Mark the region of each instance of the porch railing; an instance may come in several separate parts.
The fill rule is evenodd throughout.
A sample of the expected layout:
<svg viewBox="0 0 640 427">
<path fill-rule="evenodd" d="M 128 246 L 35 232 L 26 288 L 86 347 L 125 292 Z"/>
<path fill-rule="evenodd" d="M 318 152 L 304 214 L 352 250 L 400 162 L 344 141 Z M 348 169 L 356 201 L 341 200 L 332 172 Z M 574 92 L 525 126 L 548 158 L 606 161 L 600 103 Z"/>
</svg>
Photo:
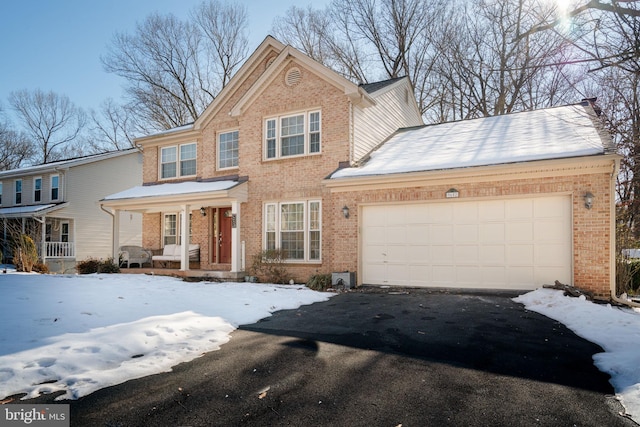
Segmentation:
<svg viewBox="0 0 640 427">
<path fill-rule="evenodd" d="M 45 242 L 45 253 L 47 258 L 71 258 L 75 257 L 75 247 L 73 242 Z"/>
</svg>

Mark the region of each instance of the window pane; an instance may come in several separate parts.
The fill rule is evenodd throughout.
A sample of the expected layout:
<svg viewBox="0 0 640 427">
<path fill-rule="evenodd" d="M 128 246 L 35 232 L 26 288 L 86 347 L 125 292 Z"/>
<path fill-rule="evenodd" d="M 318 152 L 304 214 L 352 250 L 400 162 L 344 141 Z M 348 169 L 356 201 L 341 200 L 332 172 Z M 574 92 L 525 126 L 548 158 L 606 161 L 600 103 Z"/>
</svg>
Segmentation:
<svg viewBox="0 0 640 427">
<path fill-rule="evenodd" d="M 51 177 L 51 200 L 58 200 L 59 196 L 59 176 L 56 175 Z"/>
<path fill-rule="evenodd" d="M 161 149 L 161 178 L 169 178 L 176 177 L 177 169 L 177 164 L 176 166 L 177 158 L 177 151 L 176 147 L 167 147 Z"/>
<path fill-rule="evenodd" d="M 281 153 L 282 156 L 290 156 L 295 155 L 304 154 L 304 135 L 299 136 L 282 138 L 282 142 Z"/>
<path fill-rule="evenodd" d="M 282 118 L 281 121 L 281 156 L 287 156 L 304 154 L 304 115 L 300 115 L 298 116 Z"/>
<path fill-rule="evenodd" d="M 195 175 L 196 173 L 196 160 L 188 160 L 186 161 L 181 161 L 180 164 L 181 165 L 180 174 L 182 176 Z"/>
<path fill-rule="evenodd" d="M 169 214 L 165 215 L 164 228 L 164 245 L 171 244 L 176 244 L 177 230 L 177 214 Z"/>
<path fill-rule="evenodd" d="M 267 158 L 276 158 L 276 119 L 272 119 L 267 121 L 266 137 L 267 143 Z"/>
<path fill-rule="evenodd" d="M 320 152 L 320 112 L 314 112 L 309 115 L 309 126 L 310 152 L 315 153 Z"/>
<path fill-rule="evenodd" d="M 195 175 L 196 173 L 196 143 L 192 144 L 188 144 L 180 146 L 180 176 Z"/>
<path fill-rule="evenodd" d="M 41 200 L 42 178 L 38 178 L 34 180 L 34 201 L 36 202 L 40 202 Z"/>
<path fill-rule="evenodd" d="M 176 177 L 176 164 L 174 163 L 171 163 L 167 164 L 163 164 L 162 167 L 162 178 L 167 178 Z"/>
<path fill-rule="evenodd" d="M 309 260 L 320 260 L 320 231 L 310 231 L 310 251 Z"/>
<path fill-rule="evenodd" d="M 281 236 L 282 242 L 282 248 L 286 255 L 287 259 L 304 259 L 304 232 L 300 231 L 301 232 L 282 232 Z"/>
<path fill-rule="evenodd" d="M 239 134 L 237 130 L 233 132 L 226 133 L 219 135 L 219 168 L 238 167 L 238 142 Z"/>
<path fill-rule="evenodd" d="M 283 204 L 281 207 L 281 231 L 302 231 L 304 228 L 304 203 L 296 203 L 294 204 Z"/>
</svg>

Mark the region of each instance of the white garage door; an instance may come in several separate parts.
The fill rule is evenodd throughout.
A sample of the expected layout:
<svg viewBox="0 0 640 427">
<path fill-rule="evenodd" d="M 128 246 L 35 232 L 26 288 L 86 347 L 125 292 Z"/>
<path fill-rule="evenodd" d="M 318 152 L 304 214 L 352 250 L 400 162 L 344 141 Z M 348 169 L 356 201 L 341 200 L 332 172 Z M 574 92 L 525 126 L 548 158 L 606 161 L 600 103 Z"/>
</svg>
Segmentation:
<svg viewBox="0 0 640 427">
<path fill-rule="evenodd" d="M 569 195 L 521 199 L 506 199 L 486 201 L 469 201 L 449 200 L 445 202 L 364 206 L 362 213 L 362 275 L 364 284 L 409 286 L 521 289 L 534 289 L 544 284 L 553 284 L 556 279 L 564 283 L 571 283 L 571 201 Z"/>
</svg>

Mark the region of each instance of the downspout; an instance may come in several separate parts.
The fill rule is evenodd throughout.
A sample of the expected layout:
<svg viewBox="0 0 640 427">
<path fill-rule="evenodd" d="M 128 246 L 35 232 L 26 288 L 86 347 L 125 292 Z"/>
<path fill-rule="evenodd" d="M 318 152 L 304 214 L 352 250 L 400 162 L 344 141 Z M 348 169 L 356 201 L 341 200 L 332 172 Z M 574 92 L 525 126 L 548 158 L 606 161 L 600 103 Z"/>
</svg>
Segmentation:
<svg viewBox="0 0 640 427">
<path fill-rule="evenodd" d="M 114 238 L 116 230 L 115 229 L 115 214 L 105 209 L 104 208 L 102 204 L 100 204 L 100 209 L 112 217 L 112 258 L 113 256 L 114 263 L 118 263 L 118 261 L 116 255 L 116 249 L 114 243 Z"/>
<path fill-rule="evenodd" d="M 615 159 L 614 158 L 612 166 L 611 178 L 612 200 L 610 204 L 611 206 L 611 218 L 612 216 L 610 236 L 612 249 L 611 262 L 611 283 L 610 288 L 611 296 L 611 300 L 617 303 L 631 307 L 640 308 L 640 303 L 639 303 L 621 298 L 616 295 L 616 268 L 617 264 L 616 255 L 617 251 L 616 242 L 616 228 L 615 193 L 615 182 L 619 169 L 619 160 Z"/>
</svg>

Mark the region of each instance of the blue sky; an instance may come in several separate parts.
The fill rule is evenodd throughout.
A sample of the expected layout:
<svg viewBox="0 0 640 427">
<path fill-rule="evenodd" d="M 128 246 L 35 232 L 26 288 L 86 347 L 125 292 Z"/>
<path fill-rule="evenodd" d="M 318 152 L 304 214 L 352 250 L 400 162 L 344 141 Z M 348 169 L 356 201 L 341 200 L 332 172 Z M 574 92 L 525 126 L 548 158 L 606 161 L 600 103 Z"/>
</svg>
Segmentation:
<svg viewBox="0 0 640 427">
<path fill-rule="evenodd" d="M 102 101 L 109 97 L 120 100 L 122 79 L 104 71 L 100 59 L 115 32 L 132 32 L 137 22 L 141 22 L 151 13 L 172 13 L 184 19 L 192 8 L 203 0 L 1 0 L 0 5 L 0 103 L 5 111 L 9 110 L 8 96 L 11 91 L 23 89 L 51 91 L 68 96 L 77 106 L 84 108 L 97 108 Z M 302 8 L 311 3 L 316 9 L 327 4 L 328 0 L 309 1 L 305 0 L 240 0 L 249 7 L 250 50 L 252 50 L 269 34 L 274 17 L 283 15 L 293 3 Z"/>
</svg>

